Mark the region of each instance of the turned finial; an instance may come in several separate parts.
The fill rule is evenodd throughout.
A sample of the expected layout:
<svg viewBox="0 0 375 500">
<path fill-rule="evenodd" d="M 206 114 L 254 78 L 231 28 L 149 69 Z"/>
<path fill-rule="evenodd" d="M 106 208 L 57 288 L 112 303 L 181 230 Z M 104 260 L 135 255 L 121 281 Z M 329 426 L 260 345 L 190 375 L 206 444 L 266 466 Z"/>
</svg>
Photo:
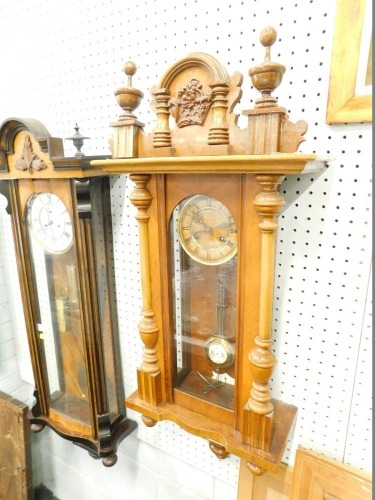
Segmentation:
<svg viewBox="0 0 375 500">
<path fill-rule="evenodd" d="M 123 70 L 127 78 L 127 86 L 115 90 L 115 94 L 119 105 L 123 109 L 124 113 L 120 115 L 119 119 L 120 121 L 132 119 L 137 119 L 133 112 L 139 105 L 143 97 L 143 92 L 132 87 L 132 76 L 136 73 L 137 67 L 135 63 L 131 61 L 127 61 L 124 65 Z"/>
<path fill-rule="evenodd" d="M 274 44 L 276 40 L 277 34 L 276 30 L 272 27 L 268 26 L 261 31 L 260 36 L 260 40 L 261 44 L 265 47 L 265 53 L 264 62 L 270 62 L 270 47 Z"/>
<path fill-rule="evenodd" d="M 86 137 L 79 133 L 79 127 L 77 123 L 76 123 L 74 128 L 75 132 L 75 134 L 67 138 L 66 139 L 66 140 L 70 140 L 72 141 L 74 146 L 76 147 L 77 151 L 75 154 L 75 157 L 80 158 L 84 157 L 85 156 L 83 152 L 81 150 L 86 139 L 91 139 L 88 137 Z"/>
<path fill-rule="evenodd" d="M 255 108 L 277 106 L 277 98 L 271 96 L 272 92 L 279 86 L 286 68 L 282 65 L 278 63 L 274 63 L 270 62 L 270 52 L 271 46 L 275 43 L 277 36 L 276 30 L 272 27 L 268 26 L 261 31 L 260 36 L 260 42 L 265 48 L 264 62 L 249 69 L 249 73 L 254 87 L 261 92 L 262 97 L 257 100 Z"/>
<path fill-rule="evenodd" d="M 128 87 L 132 87 L 132 76 L 136 73 L 137 69 L 137 67 L 135 63 L 131 61 L 127 61 L 124 65 L 123 70 L 124 72 L 128 77 L 127 81 Z"/>
</svg>

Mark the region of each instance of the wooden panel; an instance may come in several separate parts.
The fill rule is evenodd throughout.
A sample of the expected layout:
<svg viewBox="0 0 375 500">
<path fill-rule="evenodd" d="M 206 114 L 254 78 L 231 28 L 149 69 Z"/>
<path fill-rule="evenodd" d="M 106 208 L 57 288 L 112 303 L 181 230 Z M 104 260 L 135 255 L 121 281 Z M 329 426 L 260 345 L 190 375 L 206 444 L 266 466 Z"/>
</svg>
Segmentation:
<svg viewBox="0 0 375 500">
<path fill-rule="evenodd" d="M 21 500 L 25 499 L 30 500 L 34 499 L 34 494 L 32 484 L 31 453 L 30 428 L 27 416 L 28 407 L 22 403 L 5 394 L 0 392 L 0 494 L 0 499 L 14 499 Z"/>
<path fill-rule="evenodd" d="M 261 476 L 255 476 L 248 470 L 246 459 L 241 459 L 238 486 L 238 495 L 237 500 L 359 500 L 371 500 L 372 485 L 371 478 L 364 473 L 300 447 L 297 452 L 294 470 L 281 466 L 277 472 L 268 472 Z"/>
<path fill-rule="evenodd" d="M 254 476 L 247 467 L 246 460 L 241 459 L 239 476 L 237 500 L 289 500 L 292 480 L 292 470 L 281 465 L 276 473 L 268 472 L 261 476 Z"/>
<path fill-rule="evenodd" d="M 370 500 L 372 497 L 372 483 L 371 479 L 368 475 L 337 462 L 300 447 L 297 451 L 292 483 L 291 500 Z"/>
<path fill-rule="evenodd" d="M 326 122 L 328 123 L 363 122 L 372 121 L 372 94 L 365 95 L 356 94 L 356 81 L 361 45 L 361 41 L 365 12 L 366 0 L 358 0 L 354 2 L 350 0 L 337 0 L 337 7 L 330 77 L 330 83 Z"/>
</svg>

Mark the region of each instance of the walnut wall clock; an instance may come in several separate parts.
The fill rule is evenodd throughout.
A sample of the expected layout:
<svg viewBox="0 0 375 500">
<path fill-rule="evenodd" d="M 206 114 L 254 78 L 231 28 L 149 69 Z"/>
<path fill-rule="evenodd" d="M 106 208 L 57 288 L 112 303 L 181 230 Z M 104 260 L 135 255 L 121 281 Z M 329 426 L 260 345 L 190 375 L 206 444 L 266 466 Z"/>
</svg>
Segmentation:
<svg viewBox="0 0 375 500">
<path fill-rule="evenodd" d="M 35 120 L 10 118 L 2 123 L 0 130 L 0 182 L 6 189 L 12 216 L 22 297 L 35 382 L 36 403 L 29 413 L 32 431 L 40 431 L 47 425 L 64 437 L 87 449 L 93 457 L 102 459 L 104 465 L 109 466 L 115 464 L 118 443 L 135 428 L 136 423 L 126 417 L 117 343 L 116 322 L 111 295 L 114 288 L 108 268 L 112 248 L 108 176 L 99 168 L 90 167 L 90 159 L 79 152 L 74 158 L 65 158 L 61 139 L 51 137 L 43 125 Z"/>
<path fill-rule="evenodd" d="M 231 453 L 246 459 L 250 470 L 256 474 L 278 469 L 297 410 L 292 404 L 272 399 L 269 382 L 276 360 L 272 350 L 271 326 L 277 217 L 285 202 L 277 189 L 285 175 L 316 171 L 326 167 L 327 158 L 295 153 L 307 129 L 306 122 L 290 123 L 285 108 L 279 107 L 271 92 L 280 84 L 285 67 L 270 61 L 270 48 L 276 39 L 274 28 L 266 28 L 260 35 L 266 52 L 265 61 L 249 70 L 253 86 L 261 92 L 254 109 L 242 111 L 248 118 L 247 128 L 239 129 L 233 109 L 241 96 L 242 75 L 236 71 L 232 77 L 215 58 L 203 53 L 194 53 L 173 64 L 162 77 L 158 86 L 152 88 L 152 108 L 156 113 L 156 127 L 148 136 L 133 113 L 144 94 L 131 86 L 136 67 L 130 61 L 124 66 L 129 85 L 116 91 L 118 102 L 124 111 L 117 122 L 113 123 L 112 160 L 91 162 L 112 174 L 129 174 L 135 185 L 131 200 L 137 209 L 139 228 L 143 307 L 139 330 L 144 349 L 137 374 L 138 389 L 125 400 L 126 406 L 141 413 L 145 424 L 151 427 L 161 420 L 173 421 L 189 432 L 207 439 L 213 452 L 221 459 Z"/>
</svg>

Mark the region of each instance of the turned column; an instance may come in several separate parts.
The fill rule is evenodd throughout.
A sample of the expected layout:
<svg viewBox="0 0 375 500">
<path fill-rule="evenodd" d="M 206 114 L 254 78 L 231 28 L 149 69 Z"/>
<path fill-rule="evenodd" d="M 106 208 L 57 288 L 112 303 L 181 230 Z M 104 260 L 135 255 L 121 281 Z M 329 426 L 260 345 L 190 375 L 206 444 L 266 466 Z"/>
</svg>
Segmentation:
<svg viewBox="0 0 375 500">
<path fill-rule="evenodd" d="M 229 131 L 226 118 L 228 103 L 227 96 L 229 92 L 229 85 L 225 82 L 214 82 L 208 85 L 212 90 L 212 102 L 213 120 L 209 130 L 208 140 L 208 144 L 213 145 L 229 144 Z"/>
<path fill-rule="evenodd" d="M 146 187 L 151 175 L 137 174 L 131 174 L 130 178 L 135 184 L 135 188 L 130 197 L 131 202 L 137 209 L 136 219 L 138 220 L 141 275 L 142 293 L 142 318 L 138 326 L 141 339 L 144 345 L 142 363 L 137 372 L 138 376 L 138 394 L 141 399 L 155 405 L 161 403 L 161 383 L 156 346 L 158 338 L 159 329 L 155 319 L 155 314 L 152 305 L 151 280 L 150 269 L 149 246 L 149 235 L 148 226 L 149 218 L 148 209 L 152 201 L 152 195 Z"/>
<path fill-rule="evenodd" d="M 272 326 L 273 293 L 274 285 L 274 273 L 277 231 L 278 226 L 277 221 L 279 211 L 285 203 L 277 188 L 284 177 L 276 174 L 257 174 L 256 178 L 263 190 L 258 194 L 254 202 L 257 211 L 261 218 L 259 225 L 261 233 L 261 266 L 260 299 L 259 330 L 255 341 L 255 346 L 249 354 L 250 367 L 253 374 L 253 381 L 245 411 L 244 441 L 249 444 L 265 451 L 269 451 L 272 439 L 273 403 L 272 405 L 269 381 L 276 363 L 276 359 L 271 349 L 273 341 L 271 332 Z"/>
<path fill-rule="evenodd" d="M 169 105 L 169 101 L 171 97 L 171 92 L 167 89 L 159 89 L 151 93 L 155 96 L 156 104 L 157 123 L 153 133 L 153 145 L 155 148 L 162 147 L 171 147 L 171 133 L 169 125 L 169 118 L 170 114 Z"/>
</svg>

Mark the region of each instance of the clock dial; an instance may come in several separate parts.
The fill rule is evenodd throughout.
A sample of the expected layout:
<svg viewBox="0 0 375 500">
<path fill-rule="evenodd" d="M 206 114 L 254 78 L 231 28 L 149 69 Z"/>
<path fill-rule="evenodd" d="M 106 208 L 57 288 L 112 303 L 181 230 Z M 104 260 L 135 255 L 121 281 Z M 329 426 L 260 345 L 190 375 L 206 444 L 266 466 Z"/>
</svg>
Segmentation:
<svg viewBox="0 0 375 500">
<path fill-rule="evenodd" d="M 170 219 L 169 236 L 173 278 L 172 294 L 174 318 L 174 386 L 176 390 L 176 397 L 194 396 L 208 405 L 214 404 L 229 411 L 233 410 L 235 380 L 236 342 L 237 234 L 236 222 L 227 204 L 232 198 L 226 193 L 227 187 L 222 186 L 218 192 L 222 195 L 214 198 L 207 195 L 195 195 L 184 199 L 175 207 Z"/>
<path fill-rule="evenodd" d="M 234 355 L 230 343 L 225 338 L 217 336 L 213 336 L 207 341 L 205 349 L 206 355 L 208 359 L 217 369 L 224 368 L 231 366 L 234 360 Z"/>
<path fill-rule="evenodd" d="M 63 253 L 71 248 L 73 240 L 73 229 L 71 219 L 66 207 L 61 199 L 56 194 L 45 192 L 40 193 L 36 193 L 30 197 L 27 203 L 27 220 L 35 239 L 50 253 Z"/>
<path fill-rule="evenodd" d="M 180 213 L 178 223 L 178 232 L 181 245 L 189 256 L 196 261 L 202 263 L 209 265 L 217 265 L 229 261 L 237 252 L 237 226 L 233 216 L 225 205 L 217 199 L 203 195 L 196 195 L 187 199 Z"/>
</svg>

